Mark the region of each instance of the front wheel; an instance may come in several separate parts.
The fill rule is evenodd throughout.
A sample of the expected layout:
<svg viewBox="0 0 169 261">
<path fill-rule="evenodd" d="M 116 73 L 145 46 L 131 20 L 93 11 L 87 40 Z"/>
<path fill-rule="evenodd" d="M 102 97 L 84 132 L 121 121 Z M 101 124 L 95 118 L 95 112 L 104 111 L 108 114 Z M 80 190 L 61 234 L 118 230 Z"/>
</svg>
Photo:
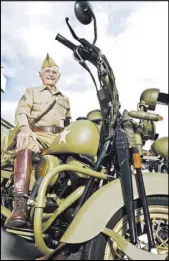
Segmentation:
<svg viewBox="0 0 169 261">
<path fill-rule="evenodd" d="M 154 237 L 157 250 L 159 254 L 168 254 L 168 197 L 164 196 L 154 196 L 152 197 L 148 197 L 148 202 Z M 102 234 L 99 235 L 84 245 L 83 246 L 80 252 L 80 260 L 128 260 L 127 256 L 120 250 L 115 242 L 109 238 Z M 138 235 L 138 242 L 137 247 L 146 251 L 148 251 L 148 243 L 145 225 L 144 219 L 143 210 L 138 200 L 134 202 L 137 229 Z M 125 237 L 130 242 L 129 226 L 128 225 L 127 216 L 125 212 L 124 208 L 121 208 L 111 219 L 106 226 L 111 229 L 112 229 Z"/>
</svg>

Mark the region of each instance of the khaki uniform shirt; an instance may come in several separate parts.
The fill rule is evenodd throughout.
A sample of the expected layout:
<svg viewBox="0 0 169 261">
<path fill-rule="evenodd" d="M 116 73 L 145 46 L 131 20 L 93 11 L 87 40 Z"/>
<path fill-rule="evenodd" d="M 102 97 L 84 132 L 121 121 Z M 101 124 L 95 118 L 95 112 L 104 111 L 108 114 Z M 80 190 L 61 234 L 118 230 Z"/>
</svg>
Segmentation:
<svg viewBox="0 0 169 261">
<path fill-rule="evenodd" d="M 15 115 L 15 123 L 17 127 L 20 127 L 24 125 L 29 125 L 33 119 L 35 119 L 47 109 L 54 100 L 56 98 L 56 102 L 52 109 L 41 118 L 35 125 L 38 126 L 52 126 L 54 125 L 60 127 L 64 127 L 64 121 L 66 117 L 70 117 L 71 119 L 70 110 L 70 104 L 68 98 L 64 95 L 63 95 L 57 88 L 55 93 L 50 92 L 50 90 L 44 85 L 40 87 L 30 88 L 26 89 L 25 93 L 19 102 Z"/>
</svg>

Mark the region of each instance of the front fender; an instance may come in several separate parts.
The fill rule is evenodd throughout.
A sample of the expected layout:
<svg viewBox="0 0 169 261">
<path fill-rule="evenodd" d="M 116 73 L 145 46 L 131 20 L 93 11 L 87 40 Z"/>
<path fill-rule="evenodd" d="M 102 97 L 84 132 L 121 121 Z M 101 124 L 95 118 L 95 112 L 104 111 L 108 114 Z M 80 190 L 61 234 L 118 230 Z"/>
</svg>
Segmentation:
<svg viewBox="0 0 169 261">
<path fill-rule="evenodd" d="M 74 219 L 65 233 L 62 237 L 60 241 L 61 242 L 73 244 L 79 243 L 83 243 L 93 238 L 99 234 L 104 229 L 108 222 L 111 218 L 118 210 L 124 206 L 124 203 L 122 193 L 121 184 L 119 179 L 115 179 L 117 180 L 112 181 L 104 186 L 93 194 L 82 207 L 77 215 Z M 144 173 L 143 175 L 145 186 L 146 194 L 147 196 L 154 195 L 168 195 L 168 174 L 156 173 Z M 135 177 L 133 175 L 133 189 L 134 199 L 139 198 L 136 183 Z"/>
</svg>

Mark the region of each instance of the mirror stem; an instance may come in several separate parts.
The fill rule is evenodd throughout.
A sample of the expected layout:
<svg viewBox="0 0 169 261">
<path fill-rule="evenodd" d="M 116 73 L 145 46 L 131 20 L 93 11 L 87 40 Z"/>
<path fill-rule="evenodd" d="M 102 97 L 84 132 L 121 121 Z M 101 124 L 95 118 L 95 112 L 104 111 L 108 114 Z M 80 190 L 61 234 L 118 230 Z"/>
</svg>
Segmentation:
<svg viewBox="0 0 169 261">
<path fill-rule="evenodd" d="M 95 45 L 97 38 L 97 27 L 96 18 L 94 13 L 92 9 L 88 6 L 85 10 L 86 11 L 90 12 L 93 18 L 94 22 L 94 39 L 92 44 Z"/>
<path fill-rule="evenodd" d="M 92 14 L 94 22 L 94 40 L 92 44 L 95 45 L 97 38 L 97 29 L 96 18 L 93 12 L 92 13 Z"/>
<path fill-rule="evenodd" d="M 94 39 L 92 44 L 95 45 L 97 38 L 97 27 L 96 18 L 94 13 L 91 8 L 88 8 L 88 10 L 91 14 L 93 18 L 94 22 Z"/>
</svg>

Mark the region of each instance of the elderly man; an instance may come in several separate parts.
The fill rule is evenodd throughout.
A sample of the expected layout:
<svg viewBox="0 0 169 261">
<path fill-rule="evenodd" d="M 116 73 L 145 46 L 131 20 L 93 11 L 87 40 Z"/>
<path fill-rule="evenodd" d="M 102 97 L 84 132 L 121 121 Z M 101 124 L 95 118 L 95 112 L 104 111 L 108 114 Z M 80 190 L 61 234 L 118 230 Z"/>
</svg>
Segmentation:
<svg viewBox="0 0 169 261">
<path fill-rule="evenodd" d="M 47 56 L 43 63 L 42 67 L 39 73 L 39 75 L 43 83 L 42 87 L 30 88 L 26 89 L 25 93 L 21 99 L 16 110 L 15 119 L 15 123 L 19 130 L 17 137 L 16 152 L 14 183 L 14 206 L 12 214 L 6 221 L 5 226 L 10 227 L 24 227 L 27 219 L 26 206 L 26 202 L 28 194 L 31 172 L 31 158 L 32 152 L 39 153 L 48 148 L 55 138 L 56 134 L 62 131 L 65 126 L 69 125 L 71 117 L 70 114 L 70 106 L 68 98 L 59 91 L 56 85 L 60 77 L 59 68 L 53 60 L 52 60 L 47 53 Z"/>
</svg>

